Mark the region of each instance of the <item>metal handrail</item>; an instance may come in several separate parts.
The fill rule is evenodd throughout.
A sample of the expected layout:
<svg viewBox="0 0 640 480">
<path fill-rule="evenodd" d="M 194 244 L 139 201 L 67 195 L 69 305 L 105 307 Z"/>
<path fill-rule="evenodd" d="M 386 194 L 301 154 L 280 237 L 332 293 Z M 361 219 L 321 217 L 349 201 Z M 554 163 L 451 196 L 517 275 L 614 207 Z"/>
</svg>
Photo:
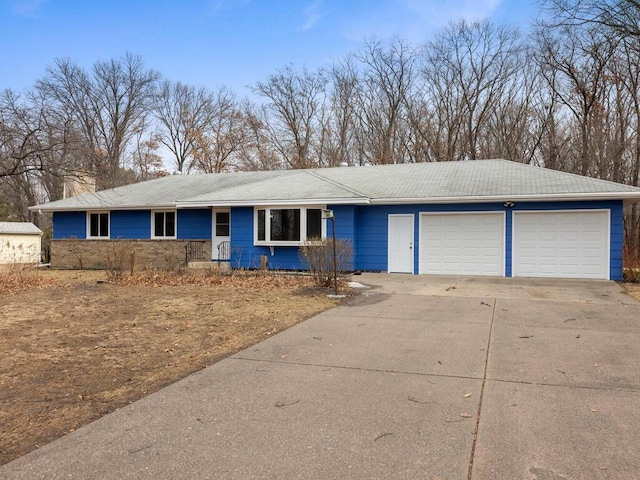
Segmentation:
<svg viewBox="0 0 640 480">
<path fill-rule="evenodd" d="M 231 251 L 231 242 L 229 241 L 222 241 L 224 242 L 220 242 L 217 246 L 218 253 L 217 260 L 220 261 L 230 261 Z"/>
</svg>

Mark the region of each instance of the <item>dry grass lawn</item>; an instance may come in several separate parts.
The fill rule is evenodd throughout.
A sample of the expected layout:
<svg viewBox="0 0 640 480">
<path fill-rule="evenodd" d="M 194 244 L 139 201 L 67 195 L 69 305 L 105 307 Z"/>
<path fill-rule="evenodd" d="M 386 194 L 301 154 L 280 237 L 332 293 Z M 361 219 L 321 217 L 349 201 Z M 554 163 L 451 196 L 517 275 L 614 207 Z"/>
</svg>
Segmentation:
<svg viewBox="0 0 640 480">
<path fill-rule="evenodd" d="M 125 279 L 121 282 L 97 283 L 107 278 L 104 272 L 86 271 L 44 271 L 37 274 L 18 272 L 21 279 L 0 271 L 0 426 L 0 464 L 6 463 L 99 417 L 337 304 L 337 300 L 327 298 L 324 292 L 314 289 L 307 278 L 270 275 L 191 275 L 185 276 L 158 274 Z"/>
<path fill-rule="evenodd" d="M 6 463 L 101 416 L 337 304 L 337 300 L 327 298 L 325 292 L 314 289 L 307 278 L 270 275 L 182 275 L 158 273 L 125 278 L 117 282 L 98 283 L 107 278 L 104 272 L 88 271 L 45 271 L 37 273 L 17 270 L 0 274 L 0 464 Z M 640 284 L 626 284 L 627 292 L 640 301 Z"/>
</svg>

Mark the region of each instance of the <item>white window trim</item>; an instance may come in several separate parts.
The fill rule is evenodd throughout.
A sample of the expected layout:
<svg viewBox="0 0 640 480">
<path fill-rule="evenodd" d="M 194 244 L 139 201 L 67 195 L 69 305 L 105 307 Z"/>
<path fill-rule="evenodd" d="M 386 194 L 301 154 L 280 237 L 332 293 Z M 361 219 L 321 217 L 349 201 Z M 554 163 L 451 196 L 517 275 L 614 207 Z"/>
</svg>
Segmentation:
<svg viewBox="0 0 640 480">
<path fill-rule="evenodd" d="M 178 219 L 177 210 L 166 209 L 162 210 L 151 210 L 151 234 L 149 238 L 159 240 L 171 240 L 177 238 L 178 224 Z M 155 236 L 155 213 L 174 213 L 174 221 L 175 219 L 174 228 L 174 236 Z"/>
<path fill-rule="evenodd" d="M 302 246 L 307 240 L 306 236 L 307 226 L 307 209 L 326 209 L 326 206 L 318 205 L 307 205 L 303 206 L 297 205 L 289 205 L 279 206 L 258 206 L 254 207 L 254 246 Z M 265 210 L 265 236 L 270 236 L 270 210 L 290 209 L 300 209 L 300 241 L 284 241 L 258 240 L 258 210 Z M 326 221 L 321 218 L 321 237 L 326 239 Z"/>
<path fill-rule="evenodd" d="M 102 239 L 102 240 L 111 238 L 111 218 L 110 211 L 87 211 L 86 218 L 86 238 L 89 239 Z M 91 214 L 107 214 L 108 218 L 108 236 L 91 236 Z"/>
</svg>

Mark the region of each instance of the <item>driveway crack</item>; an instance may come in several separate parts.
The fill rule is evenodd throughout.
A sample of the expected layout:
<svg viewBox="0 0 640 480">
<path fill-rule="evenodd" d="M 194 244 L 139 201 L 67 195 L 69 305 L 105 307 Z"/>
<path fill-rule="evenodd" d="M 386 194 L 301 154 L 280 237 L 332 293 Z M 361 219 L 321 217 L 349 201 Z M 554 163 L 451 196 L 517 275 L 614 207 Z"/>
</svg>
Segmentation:
<svg viewBox="0 0 640 480">
<path fill-rule="evenodd" d="M 484 395 L 487 378 L 489 356 L 491 345 L 492 336 L 497 304 L 497 298 L 494 298 L 493 308 L 487 344 L 484 369 L 483 373 L 480 396 L 478 404 L 475 427 L 468 470 L 467 480 L 471 480 L 472 478 L 476 447 L 479 430 Z"/>
</svg>

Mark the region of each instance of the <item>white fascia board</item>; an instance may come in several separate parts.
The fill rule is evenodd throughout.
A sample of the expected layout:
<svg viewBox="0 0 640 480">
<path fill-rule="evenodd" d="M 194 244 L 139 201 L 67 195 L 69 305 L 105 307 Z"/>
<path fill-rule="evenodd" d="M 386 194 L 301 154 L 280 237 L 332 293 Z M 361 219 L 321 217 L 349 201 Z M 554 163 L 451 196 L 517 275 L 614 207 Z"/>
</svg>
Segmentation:
<svg viewBox="0 0 640 480">
<path fill-rule="evenodd" d="M 532 201 L 539 202 L 562 201 L 612 200 L 625 200 L 631 202 L 640 202 L 640 192 L 600 192 L 598 193 L 545 194 L 527 195 L 474 196 L 439 197 L 417 198 L 383 198 L 371 199 L 370 204 L 428 204 L 451 203 L 490 203 L 510 201 Z"/>
<path fill-rule="evenodd" d="M 342 205 L 362 205 L 371 203 L 369 198 L 334 198 L 328 199 L 324 198 L 316 199 L 299 199 L 277 200 L 265 200 L 257 201 L 253 200 L 217 201 L 196 201 L 192 202 L 186 201 L 180 201 L 175 203 L 177 208 L 212 207 L 221 207 L 278 206 L 331 205 L 341 204 Z"/>
<path fill-rule="evenodd" d="M 75 211 L 89 211 L 134 210 L 146 210 L 169 209 L 176 209 L 176 203 L 172 203 L 170 204 L 138 205 L 129 205 L 123 206 L 119 205 L 85 206 L 79 205 L 64 207 L 59 207 L 33 206 L 27 208 L 31 211 L 50 212 Z"/>
</svg>

